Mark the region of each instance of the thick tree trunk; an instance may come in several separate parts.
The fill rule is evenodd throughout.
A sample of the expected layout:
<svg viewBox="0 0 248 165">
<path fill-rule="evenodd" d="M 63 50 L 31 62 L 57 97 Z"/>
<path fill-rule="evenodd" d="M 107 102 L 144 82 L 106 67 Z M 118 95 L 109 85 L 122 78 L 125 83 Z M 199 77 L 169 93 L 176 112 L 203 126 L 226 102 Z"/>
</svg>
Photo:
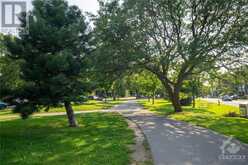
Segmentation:
<svg viewBox="0 0 248 165">
<path fill-rule="evenodd" d="M 181 112 L 183 111 L 181 106 L 180 103 L 180 91 L 181 87 L 180 85 L 176 86 L 172 86 L 167 83 L 168 82 L 163 82 L 164 87 L 166 88 L 169 96 L 170 100 L 171 101 L 174 108 L 175 112 Z"/>
<path fill-rule="evenodd" d="M 179 92 L 175 92 L 177 93 L 172 93 L 172 95 L 170 96 L 172 103 L 173 106 L 175 110 L 175 112 L 182 112 L 182 108 L 180 104 L 180 101 Z"/>
<path fill-rule="evenodd" d="M 64 103 L 68 119 L 69 125 L 69 127 L 77 127 L 77 123 L 75 118 L 74 111 L 73 110 L 70 102 L 67 101 Z"/>
</svg>

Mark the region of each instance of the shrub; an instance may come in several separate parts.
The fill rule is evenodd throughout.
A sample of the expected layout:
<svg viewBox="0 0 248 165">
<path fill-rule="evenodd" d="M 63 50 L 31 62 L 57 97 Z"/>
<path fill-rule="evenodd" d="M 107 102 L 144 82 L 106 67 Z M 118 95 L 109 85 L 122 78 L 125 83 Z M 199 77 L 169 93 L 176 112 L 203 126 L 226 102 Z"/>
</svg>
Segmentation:
<svg viewBox="0 0 248 165">
<path fill-rule="evenodd" d="M 180 104 L 183 106 L 188 106 L 192 104 L 192 98 L 188 97 L 190 98 L 181 99 L 180 102 Z"/>
<path fill-rule="evenodd" d="M 230 112 L 226 114 L 225 117 L 240 117 L 240 115 L 235 112 Z"/>
</svg>

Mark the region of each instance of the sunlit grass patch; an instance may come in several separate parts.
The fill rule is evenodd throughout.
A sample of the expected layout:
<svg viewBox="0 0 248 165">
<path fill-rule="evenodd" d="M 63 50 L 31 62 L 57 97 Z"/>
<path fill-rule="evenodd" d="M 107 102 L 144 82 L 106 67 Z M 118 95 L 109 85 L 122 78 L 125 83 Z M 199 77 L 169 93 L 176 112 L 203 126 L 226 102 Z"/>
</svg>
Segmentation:
<svg viewBox="0 0 248 165">
<path fill-rule="evenodd" d="M 123 102 L 124 101 L 106 101 L 108 102 L 102 101 L 90 100 L 86 102 L 81 104 L 73 104 L 73 107 L 74 111 L 88 111 L 95 110 L 108 109 Z M 49 109 L 49 112 L 65 112 L 65 110 L 63 106 L 60 107 L 52 108 Z"/>
<path fill-rule="evenodd" d="M 92 111 L 96 110 L 109 109 L 116 105 L 120 104 L 124 102 L 124 100 L 119 100 L 115 101 L 109 100 L 107 102 L 103 101 L 90 100 L 81 104 L 73 104 L 73 110 L 76 111 Z M 5 110 L 1 110 L 0 113 L 0 121 L 9 120 L 17 119 L 20 118 L 18 114 L 13 114 L 11 110 L 9 109 Z M 48 112 L 42 110 L 38 113 L 44 113 L 61 112 L 65 112 L 65 110 L 64 106 L 61 105 L 61 107 L 56 107 L 50 108 Z M 37 112 L 36 114 L 38 114 Z"/>
<path fill-rule="evenodd" d="M 68 128 L 67 124 L 67 120 L 65 116 L 43 117 L 29 119 L 24 121 L 22 120 L 0 121 L 0 126 L 0 147 L 0 159 L 1 165 L 17 164 L 20 165 L 47 164 L 60 165 L 76 165 L 80 164 L 87 165 L 100 165 L 104 164 L 119 165 L 128 165 L 130 161 L 130 156 L 129 158 L 130 151 L 127 145 L 134 143 L 134 136 L 132 130 L 129 129 L 125 120 L 120 115 L 114 114 L 93 113 L 89 114 L 77 115 L 77 120 L 79 123 L 80 127 L 76 128 Z"/>
<path fill-rule="evenodd" d="M 174 110 L 171 104 L 168 100 L 160 99 L 155 100 L 155 104 L 152 104 L 152 102 L 148 102 L 147 100 L 143 99 L 142 100 L 138 100 L 139 105 L 140 104 L 146 109 L 150 110 L 150 111 L 158 113 L 162 115 L 167 115 L 174 112 Z"/>
</svg>

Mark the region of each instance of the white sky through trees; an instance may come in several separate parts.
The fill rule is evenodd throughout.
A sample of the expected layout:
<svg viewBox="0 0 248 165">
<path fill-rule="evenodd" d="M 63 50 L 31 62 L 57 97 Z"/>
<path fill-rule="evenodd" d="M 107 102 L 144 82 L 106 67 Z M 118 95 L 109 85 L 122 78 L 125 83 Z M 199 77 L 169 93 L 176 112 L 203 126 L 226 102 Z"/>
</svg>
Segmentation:
<svg viewBox="0 0 248 165">
<path fill-rule="evenodd" d="M 97 0 L 66 0 L 68 1 L 70 5 L 75 5 L 79 7 L 83 12 L 90 12 L 94 14 L 96 14 L 98 9 L 99 9 L 99 6 Z"/>
<path fill-rule="evenodd" d="M 75 5 L 79 7 L 82 11 L 83 13 L 88 12 L 92 13 L 93 14 L 97 14 L 98 8 L 99 10 L 99 5 L 97 0 L 65 0 L 68 1 L 69 5 Z M 26 2 L 26 7 L 27 11 L 33 10 L 32 9 L 32 1 L 34 0 L 0 0 L 0 33 L 4 33 L 7 34 L 12 33 L 10 34 L 16 35 L 17 31 L 16 27 L 3 28 L 2 25 L 2 2 Z M 6 7 L 5 21 L 6 19 L 8 24 L 8 21 L 12 20 L 12 8 L 9 9 L 9 11 L 8 12 L 8 7 L 7 9 Z"/>
<path fill-rule="evenodd" d="M 82 11 L 83 9 L 83 12 L 90 12 L 94 14 L 96 14 L 96 13 L 99 8 L 99 6 L 97 0 L 66 0 L 68 1 L 70 5 L 74 5 L 78 6 Z M 27 5 L 30 6 L 33 0 L 0 0 L 0 4 L 2 2 L 16 2 L 20 1 L 23 2 L 27 2 Z M 32 7 L 28 7 L 29 10 Z"/>
</svg>

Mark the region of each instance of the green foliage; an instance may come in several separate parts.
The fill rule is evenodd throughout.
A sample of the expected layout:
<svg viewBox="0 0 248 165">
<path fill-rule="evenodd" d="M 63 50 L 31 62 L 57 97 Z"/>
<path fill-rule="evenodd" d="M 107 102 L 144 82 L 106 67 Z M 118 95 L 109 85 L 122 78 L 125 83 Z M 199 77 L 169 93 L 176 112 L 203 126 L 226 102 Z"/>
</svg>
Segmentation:
<svg viewBox="0 0 248 165">
<path fill-rule="evenodd" d="M 42 117 L 36 118 L 32 118 L 29 122 L 21 120 L 0 121 L 1 128 L 0 135 L 1 138 L 0 143 L 1 148 L 0 153 L 1 157 L 0 158 L 1 165 L 17 164 L 20 165 L 48 164 L 59 165 L 77 165 L 81 164 L 88 165 L 105 165 L 109 164 L 114 165 L 126 165 L 130 164 L 130 158 L 129 156 L 130 152 L 129 145 L 134 142 L 134 133 L 129 129 L 125 119 L 117 114 L 90 113 L 90 114 L 78 115 L 78 122 L 80 127 L 73 129 L 68 128 L 66 120 L 63 116 Z"/>
<path fill-rule="evenodd" d="M 34 8 L 29 14 L 29 27 L 26 27 L 25 19 L 22 19 L 22 26 L 18 38 L 6 37 L 5 42 L 9 51 L 8 55 L 12 58 L 23 60 L 21 67 L 22 78 L 26 83 L 18 97 L 26 100 L 32 105 L 34 105 L 34 112 L 36 106 L 49 106 L 58 104 L 62 102 L 66 102 L 76 101 L 80 95 L 83 95 L 86 90 L 85 79 L 81 77 L 82 73 L 86 71 L 87 66 L 86 59 L 89 52 L 89 41 L 90 37 L 88 31 L 87 24 L 79 8 L 72 6 L 68 6 L 67 2 L 63 0 L 35 0 L 33 3 Z"/>
<path fill-rule="evenodd" d="M 21 80 L 20 75 L 20 67 L 21 61 L 19 60 L 13 60 L 6 55 L 7 53 L 6 47 L 5 47 L 3 39 L 3 36 L 0 32 L 0 83 L 1 81 L 0 88 L 0 98 L 2 98 L 7 96 L 11 96 L 19 89 L 20 89 L 24 82 Z"/>
<path fill-rule="evenodd" d="M 34 112 L 37 112 L 38 110 L 38 109 L 37 105 L 34 105 L 30 103 L 22 103 L 24 104 L 19 104 L 15 107 L 14 112 L 16 113 L 20 113 L 22 118 L 23 119 L 27 119 L 29 116 L 30 115 Z"/>
<path fill-rule="evenodd" d="M 201 92 L 203 96 L 210 95 L 216 96 L 220 96 L 230 94 L 236 94 L 242 96 L 247 95 L 248 93 L 248 79 L 247 81 L 248 73 L 248 66 L 246 65 L 240 65 L 236 66 L 233 66 L 233 68 L 227 68 L 226 70 L 222 69 L 222 72 L 218 70 L 212 70 L 210 71 L 206 74 L 202 76 L 202 81 L 205 82 L 201 88 Z"/>
<path fill-rule="evenodd" d="M 201 93 L 200 92 L 201 88 L 202 90 L 203 83 L 204 83 L 202 79 L 203 75 L 200 75 L 196 76 L 192 76 L 187 80 L 185 80 L 182 86 L 181 92 L 180 94 L 180 98 L 184 99 L 189 98 L 195 97 L 193 98 L 199 97 Z"/>
<path fill-rule="evenodd" d="M 96 69 L 102 73 L 108 78 L 112 78 L 115 80 L 119 78 L 124 76 L 127 70 L 128 69 L 133 68 L 130 62 L 137 58 L 135 54 L 130 55 L 130 49 L 132 45 L 132 41 L 134 40 L 134 36 L 131 36 L 131 30 L 129 26 L 124 23 L 127 19 L 126 15 L 122 11 L 122 7 L 118 4 L 120 4 L 118 0 L 114 0 L 112 1 L 100 1 L 100 11 L 98 12 L 98 16 L 94 18 L 94 22 L 95 26 L 94 33 L 96 48 L 94 56 L 95 64 Z M 123 42 L 119 42 L 120 39 Z"/>
<path fill-rule="evenodd" d="M 121 1 L 116 0 L 112 1 L 102 2 L 99 14 L 96 20 L 96 27 L 99 40 L 99 51 L 107 51 L 99 55 L 99 59 L 112 59 L 105 66 L 110 66 L 114 65 L 116 69 L 143 68 L 148 70 L 157 76 L 162 82 L 168 93 L 176 111 L 181 111 L 179 100 L 179 96 L 183 83 L 193 74 L 207 71 L 213 67 L 245 59 L 247 48 L 247 43 L 245 37 L 241 37 L 247 28 L 247 20 L 248 16 L 246 0 L 237 1 L 231 0 L 227 2 L 223 0 L 218 1 L 214 0 L 201 1 L 197 0 L 188 1 L 182 0 L 171 1 L 165 0 L 144 1 L 138 0 L 127 0 Z"/>
<path fill-rule="evenodd" d="M 117 97 L 125 97 L 126 93 L 126 88 L 127 90 L 126 85 L 126 83 L 125 78 L 120 78 L 116 80 L 115 80 L 112 85 L 112 90 L 116 98 Z"/>
<path fill-rule="evenodd" d="M 153 74 L 145 70 L 146 71 L 140 71 L 140 73 L 132 74 L 132 75 L 128 77 L 128 85 L 130 89 L 136 93 L 136 95 L 142 95 L 150 97 L 154 97 L 154 96 L 159 90 L 163 90 L 162 85 L 159 79 Z"/>
</svg>

